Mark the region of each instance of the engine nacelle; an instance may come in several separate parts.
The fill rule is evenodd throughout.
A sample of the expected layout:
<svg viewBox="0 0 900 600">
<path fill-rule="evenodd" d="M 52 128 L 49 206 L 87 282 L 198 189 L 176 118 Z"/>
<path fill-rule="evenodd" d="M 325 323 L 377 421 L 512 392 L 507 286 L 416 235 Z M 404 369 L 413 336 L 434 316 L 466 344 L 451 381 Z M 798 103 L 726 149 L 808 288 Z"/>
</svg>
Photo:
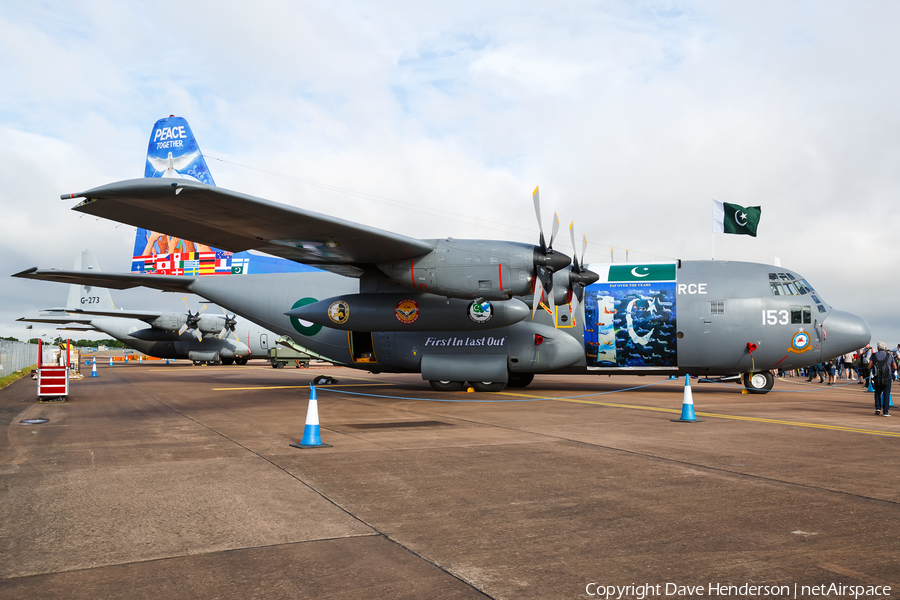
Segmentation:
<svg viewBox="0 0 900 600">
<path fill-rule="evenodd" d="M 430 241 L 435 249 L 429 254 L 406 261 L 377 264 L 378 268 L 397 284 L 419 292 L 424 292 L 450 298 L 471 299 L 502 300 L 531 293 L 536 264 L 555 270 L 565 268 L 571 261 L 570 257 L 558 252 L 542 253 L 539 248 L 529 244 L 491 240 L 457 240 L 450 238 Z"/>
<path fill-rule="evenodd" d="M 177 331 L 187 323 L 187 316 L 185 313 L 165 312 L 150 323 L 152 327 L 168 331 Z"/>
<path fill-rule="evenodd" d="M 190 326 L 186 313 L 165 312 L 149 323 L 155 329 L 167 331 L 178 331 L 186 324 Z M 222 315 L 201 315 L 195 326 L 202 334 L 217 334 L 221 332 L 225 325 L 226 317 Z M 169 339 L 163 338 L 146 337 L 146 333 L 144 337 L 138 339 Z"/>
<path fill-rule="evenodd" d="M 213 315 L 202 315 L 197 324 L 197 329 L 205 334 L 218 334 L 224 328 L 225 322 L 225 317 L 220 315 L 219 316 Z"/>
</svg>

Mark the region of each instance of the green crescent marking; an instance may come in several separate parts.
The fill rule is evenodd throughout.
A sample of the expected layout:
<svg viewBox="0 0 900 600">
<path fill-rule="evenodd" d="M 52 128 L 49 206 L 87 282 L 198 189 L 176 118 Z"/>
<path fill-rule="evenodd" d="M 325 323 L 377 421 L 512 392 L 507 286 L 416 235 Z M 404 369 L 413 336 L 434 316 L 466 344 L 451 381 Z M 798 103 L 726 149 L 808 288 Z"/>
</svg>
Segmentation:
<svg viewBox="0 0 900 600">
<path fill-rule="evenodd" d="M 290 321 L 295 330 L 302 335 L 307 336 L 314 336 L 322 329 L 322 325 L 318 324 L 314 324 L 309 326 L 304 326 L 296 317 L 290 317 Z M 309 297 L 301 299 L 294 303 L 291 309 L 297 308 L 317 302 L 319 300 Z"/>
</svg>

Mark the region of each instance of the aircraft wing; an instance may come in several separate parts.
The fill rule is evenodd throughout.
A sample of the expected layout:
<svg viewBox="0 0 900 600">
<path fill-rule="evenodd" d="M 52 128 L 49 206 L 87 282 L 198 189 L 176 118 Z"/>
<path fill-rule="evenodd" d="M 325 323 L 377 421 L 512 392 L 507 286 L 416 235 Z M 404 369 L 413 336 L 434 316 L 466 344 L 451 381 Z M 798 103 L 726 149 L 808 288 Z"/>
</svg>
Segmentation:
<svg viewBox="0 0 900 600">
<path fill-rule="evenodd" d="M 87 315 L 118 318 L 127 318 L 148 321 L 152 321 L 158 318 L 162 315 L 161 311 L 150 312 L 146 311 L 120 310 L 95 310 L 75 308 L 54 309 L 57 310 L 63 310 L 74 315 Z M 176 311 L 167 311 L 171 313 Z"/>
<path fill-rule="evenodd" d="M 16 277 L 72 284 L 85 285 L 116 289 L 130 289 L 136 287 L 146 287 L 163 291 L 178 292 L 189 291 L 189 286 L 195 281 L 194 277 L 168 275 L 156 275 L 129 273 L 113 273 L 52 269 L 39 269 L 36 267 L 11 275 Z"/>
<path fill-rule="evenodd" d="M 113 183 L 76 194 L 63 195 L 62 198 L 84 198 L 73 210 L 157 231 L 234 252 L 252 249 L 342 274 L 360 276 L 365 265 L 411 259 L 431 252 L 434 248 L 427 242 L 310 211 L 292 207 L 218 187 L 187 180 L 144 178 Z"/>
<path fill-rule="evenodd" d="M 22 317 L 16 321 L 33 323 L 56 324 L 62 325 L 75 324 L 90 326 L 92 320 L 88 317 L 81 317 L 73 315 L 46 315 L 48 316 Z"/>
</svg>

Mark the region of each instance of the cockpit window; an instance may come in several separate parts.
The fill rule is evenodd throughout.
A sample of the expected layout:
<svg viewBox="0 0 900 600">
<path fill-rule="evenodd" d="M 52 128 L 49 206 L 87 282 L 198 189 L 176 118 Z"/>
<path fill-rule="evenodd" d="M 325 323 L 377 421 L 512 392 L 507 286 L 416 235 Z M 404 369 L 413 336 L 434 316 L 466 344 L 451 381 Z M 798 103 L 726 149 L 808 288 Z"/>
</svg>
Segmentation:
<svg viewBox="0 0 900 600">
<path fill-rule="evenodd" d="M 811 310 L 809 306 L 791 306 L 791 324 L 811 324 Z"/>
<path fill-rule="evenodd" d="M 804 295 L 815 292 L 813 289 L 805 279 L 798 279 L 790 273 L 769 273 L 769 278 L 771 293 L 776 296 L 791 296 Z"/>
</svg>

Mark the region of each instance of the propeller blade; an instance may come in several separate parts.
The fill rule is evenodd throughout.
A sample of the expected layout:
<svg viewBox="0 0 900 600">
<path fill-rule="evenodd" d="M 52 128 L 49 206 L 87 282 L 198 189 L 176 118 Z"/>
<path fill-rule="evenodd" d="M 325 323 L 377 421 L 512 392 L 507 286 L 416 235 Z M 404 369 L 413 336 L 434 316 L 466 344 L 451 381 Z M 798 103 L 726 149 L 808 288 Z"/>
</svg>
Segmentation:
<svg viewBox="0 0 900 600">
<path fill-rule="evenodd" d="M 183 334 L 188 328 L 188 326 L 189 325 L 186 324 L 182 325 L 178 332 L 179 336 Z"/>
<path fill-rule="evenodd" d="M 185 297 L 183 297 L 182 300 L 189 314 L 190 314 L 190 309 Z"/>
<path fill-rule="evenodd" d="M 583 237 L 583 242 L 582 253 L 579 266 L 580 271 L 584 271 L 584 261 L 587 247 L 588 243 L 587 238 L 585 233 Z"/>
<path fill-rule="evenodd" d="M 194 329 L 193 331 L 195 336 L 198 340 L 198 341 L 202 342 L 203 339 L 202 334 L 198 329 Z"/>
<path fill-rule="evenodd" d="M 223 339 L 223 337 L 227 336 L 227 331 L 228 331 L 227 327 L 223 327 L 223 329 L 219 332 L 218 337 L 219 340 Z"/>
<path fill-rule="evenodd" d="M 554 241 L 559 229 L 560 225 L 559 216 L 558 218 L 558 213 L 554 213 L 554 219 L 550 241 L 549 245 L 549 249 L 552 249 Z"/>
<path fill-rule="evenodd" d="M 543 294 L 543 289 L 540 276 L 536 276 L 535 279 L 533 299 L 532 306 L 533 310 L 532 315 L 532 319 L 534 319 L 536 309 L 540 302 L 541 297 Z"/>
<path fill-rule="evenodd" d="M 586 319 L 585 304 L 586 303 L 583 302 L 579 303 L 577 308 L 580 309 L 580 313 L 579 313 L 581 318 L 582 328 L 585 329 L 586 327 Z"/>
<path fill-rule="evenodd" d="M 546 253 L 547 249 L 542 224 L 539 194 L 539 186 L 536 186 L 533 192 L 533 200 L 535 212 L 539 227 L 540 237 L 540 245 L 542 253 Z"/>
<path fill-rule="evenodd" d="M 574 226 L 574 221 L 571 221 L 569 228 L 570 238 L 572 243 L 573 253 L 573 264 L 578 265 L 577 251 L 575 239 Z"/>
<path fill-rule="evenodd" d="M 198 311 L 197 316 L 201 315 L 204 312 L 208 309 L 208 306 L 204 304 L 200 310 Z"/>
<path fill-rule="evenodd" d="M 548 307 L 550 311 L 551 316 L 554 322 L 554 326 L 558 329 L 558 324 L 557 317 L 555 309 L 554 291 L 553 284 L 553 274 L 551 271 L 550 276 L 550 284 L 548 287 L 547 297 L 548 301 Z"/>
</svg>

